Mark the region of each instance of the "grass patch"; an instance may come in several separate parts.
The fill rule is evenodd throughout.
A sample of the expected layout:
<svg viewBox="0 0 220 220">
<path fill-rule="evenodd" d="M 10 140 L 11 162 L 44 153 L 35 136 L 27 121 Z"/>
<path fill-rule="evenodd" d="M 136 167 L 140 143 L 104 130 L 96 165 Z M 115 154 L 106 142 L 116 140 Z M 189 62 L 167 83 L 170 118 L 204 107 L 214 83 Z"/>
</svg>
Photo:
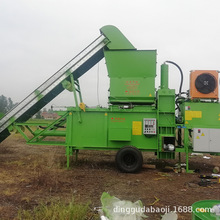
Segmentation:
<svg viewBox="0 0 220 220">
<path fill-rule="evenodd" d="M 15 161 L 8 161 L 7 160 L 6 165 L 14 165 L 18 166 L 18 167 L 26 165 L 25 164 L 25 162 L 21 160 L 17 160 Z"/>
<path fill-rule="evenodd" d="M 0 184 L 11 184 L 15 182 L 14 178 L 15 177 L 11 175 L 11 173 L 4 170 L 0 170 Z"/>
<path fill-rule="evenodd" d="M 24 210 L 20 209 L 18 213 L 18 215 L 16 219 L 21 220 L 27 219 L 30 220 L 85 220 L 98 219 L 98 217 L 96 214 L 92 213 L 89 207 L 89 203 L 85 204 L 78 204 L 74 203 L 74 199 L 68 204 L 60 200 L 57 201 L 51 201 L 49 205 L 44 203 L 41 204 L 36 207 L 32 210 Z"/>
<path fill-rule="evenodd" d="M 7 188 L 9 189 L 5 189 L 2 193 L 2 194 L 7 196 L 11 196 L 17 193 L 17 189 L 15 189 Z"/>
</svg>

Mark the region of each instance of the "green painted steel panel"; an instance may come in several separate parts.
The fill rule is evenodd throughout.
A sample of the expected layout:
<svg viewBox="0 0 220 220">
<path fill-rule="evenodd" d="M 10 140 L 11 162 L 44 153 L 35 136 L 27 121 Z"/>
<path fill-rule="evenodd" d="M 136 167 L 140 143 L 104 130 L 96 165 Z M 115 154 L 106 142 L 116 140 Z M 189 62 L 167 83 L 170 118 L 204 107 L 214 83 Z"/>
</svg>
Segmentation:
<svg viewBox="0 0 220 220">
<path fill-rule="evenodd" d="M 108 42 L 107 48 L 112 50 L 125 49 L 135 50 L 135 48 L 127 38 L 123 35 L 119 29 L 114 26 L 110 25 L 108 25 L 101 28 L 100 31 L 105 37 L 107 37 L 110 42 L 109 44 Z"/>
<path fill-rule="evenodd" d="M 167 89 L 162 89 L 158 90 L 158 111 L 161 112 L 168 112 L 175 113 L 175 90 Z"/>
<path fill-rule="evenodd" d="M 181 103 L 181 108 L 184 120 L 184 123 L 187 128 L 220 128 L 220 103 L 190 102 L 186 102 L 182 104 Z"/>
<path fill-rule="evenodd" d="M 108 140 L 108 145 L 109 147 L 113 147 L 120 148 L 127 145 L 131 145 L 144 150 L 157 149 L 158 144 L 157 143 L 157 137 L 156 135 L 146 136 L 143 134 L 142 125 L 143 127 L 143 119 L 146 118 L 156 118 L 156 112 L 157 111 L 153 110 L 150 112 L 137 112 L 136 108 L 130 109 L 130 112 L 125 111 L 127 110 L 120 112 L 109 112 L 108 116 L 108 125 L 109 129 L 116 128 L 126 128 L 131 129 L 132 134 L 131 136 L 131 140 L 126 143 L 117 142 L 113 142 L 110 140 Z M 136 128 L 134 132 L 133 122 L 141 122 L 141 124 L 139 128 L 141 131 L 141 135 L 133 135 L 136 130 Z M 144 109 L 144 107 L 141 108 Z"/>
<path fill-rule="evenodd" d="M 160 89 L 157 94 L 158 102 L 158 123 L 159 127 L 174 127 L 176 126 L 175 117 L 175 90 L 167 89 Z"/>
<path fill-rule="evenodd" d="M 67 145 L 71 146 L 80 147 L 101 147 L 106 146 L 107 132 L 105 122 L 105 116 L 104 112 L 80 112 L 82 120 L 82 123 L 79 122 L 77 111 L 75 112 L 70 112 L 68 117 L 67 118 L 67 135 L 66 137 Z"/>
<path fill-rule="evenodd" d="M 175 121 L 175 116 L 174 114 L 162 113 L 160 114 L 159 115 L 159 119 L 158 117 L 159 121 L 159 126 L 170 127 L 174 127 L 176 126 Z"/>
<path fill-rule="evenodd" d="M 84 148 L 97 149 L 101 148 L 112 149 L 118 149 L 122 147 L 127 145 L 131 145 L 143 150 L 149 150 L 157 151 L 158 147 L 158 140 L 157 135 L 145 136 L 142 131 L 143 119 L 146 118 L 156 118 L 158 112 L 151 106 L 144 107 L 139 107 L 131 109 L 120 109 L 118 108 L 114 110 L 110 109 L 86 109 L 86 112 L 81 112 L 82 123 L 79 123 L 76 109 L 72 109 L 67 118 L 67 131 L 66 142 L 67 146 L 72 146 L 76 147 L 80 149 Z"/>
<path fill-rule="evenodd" d="M 142 102 L 140 103 L 154 102 L 155 98 L 155 88 L 156 66 L 156 51 L 122 51 L 104 51 L 106 62 L 107 67 L 110 79 L 110 96 L 109 100 L 111 103 L 124 102 Z"/>
<path fill-rule="evenodd" d="M 131 141 L 131 128 L 110 128 L 109 131 L 109 140 L 112 141 Z"/>
<path fill-rule="evenodd" d="M 154 50 L 140 50 L 132 51 L 128 50 L 110 51 L 106 51 L 105 49 L 104 53 L 108 70 L 110 78 L 111 77 L 123 77 L 127 78 L 132 77 L 139 77 L 143 78 L 150 77 L 155 77 L 156 75 L 156 51 Z"/>
<path fill-rule="evenodd" d="M 159 89 L 157 93 L 157 97 L 158 119 L 158 131 L 159 129 L 158 136 L 158 148 L 157 157 L 161 159 L 174 159 L 175 157 L 175 152 L 171 151 L 167 151 L 163 149 L 164 144 L 171 144 L 175 145 L 175 138 L 176 134 L 175 129 L 176 131 L 175 112 L 175 90 L 167 89 Z"/>
<path fill-rule="evenodd" d="M 128 103 L 132 102 L 141 103 L 154 102 L 155 100 L 155 91 L 154 87 L 155 79 L 151 77 L 146 78 L 142 78 L 134 77 L 132 78 L 111 78 L 110 81 L 110 86 L 111 84 L 110 90 L 110 94 L 109 101 L 112 103 L 119 102 Z M 145 86 L 149 84 L 153 86 Z"/>
</svg>

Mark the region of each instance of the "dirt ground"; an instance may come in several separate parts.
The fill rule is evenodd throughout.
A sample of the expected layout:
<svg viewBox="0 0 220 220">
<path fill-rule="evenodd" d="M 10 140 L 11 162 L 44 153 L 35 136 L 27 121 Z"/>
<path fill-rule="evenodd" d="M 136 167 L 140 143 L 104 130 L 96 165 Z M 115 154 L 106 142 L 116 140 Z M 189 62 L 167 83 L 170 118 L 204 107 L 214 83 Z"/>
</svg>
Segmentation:
<svg viewBox="0 0 220 220">
<path fill-rule="evenodd" d="M 190 207 L 195 201 L 210 199 L 216 199 L 220 200 L 220 184 L 218 183 L 206 187 L 198 185 L 200 174 L 204 174 L 211 175 L 214 166 L 220 166 L 220 157 L 214 156 L 207 160 L 201 156 L 194 156 L 190 157 L 190 169 L 199 169 L 201 173 L 185 174 L 187 173 L 175 173 L 170 167 L 174 166 L 177 160 L 165 161 L 168 166 L 164 169 L 156 169 L 154 165 L 157 164 L 157 167 L 164 164 L 164 161 L 158 162 L 153 153 L 144 153 L 144 162 L 143 169 L 138 174 L 128 174 L 119 172 L 114 163 L 116 151 L 80 151 L 79 154 L 78 162 L 73 161 L 69 170 L 66 169 L 66 160 L 64 147 L 54 146 L 28 146 L 22 138 L 17 134 L 11 136 L 6 140 L 0 144 L 0 219 L 6 220 L 15 218 L 19 209 L 32 209 L 41 202 L 46 202 L 53 198 L 60 198 L 69 201 L 73 198 L 77 202 L 91 202 L 91 209 L 101 206 L 100 198 L 103 192 L 107 192 L 111 195 L 115 196 L 122 200 L 129 200 L 133 202 L 141 200 L 146 209 L 153 207 L 158 210 L 163 211 L 166 209 L 172 211 L 176 209 L 178 211 L 178 219 L 188 220 L 191 219 Z M 162 212 L 158 213 L 154 213 L 149 211 L 146 214 L 150 220 L 154 220 L 161 219 Z"/>
</svg>

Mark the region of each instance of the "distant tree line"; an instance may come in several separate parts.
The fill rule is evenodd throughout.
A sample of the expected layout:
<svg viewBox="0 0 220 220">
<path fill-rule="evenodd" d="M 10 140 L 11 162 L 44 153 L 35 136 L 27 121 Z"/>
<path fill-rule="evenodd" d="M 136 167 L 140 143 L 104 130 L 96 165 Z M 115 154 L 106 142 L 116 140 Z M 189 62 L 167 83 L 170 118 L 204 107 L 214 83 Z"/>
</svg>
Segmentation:
<svg viewBox="0 0 220 220">
<path fill-rule="evenodd" d="M 0 113 L 4 113 L 4 114 L 6 113 L 14 107 L 17 103 L 13 103 L 12 99 L 10 97 L 8 98 L 3 95 L 1 95 L 0 98 Z"/>
<path fill-rule="evenodd" d="M 0 118 L 10 110 L 16 105 L 17 105 L 17 103 L 13 103 L 12 99 L 10 97 L 8 98 L 3 95 L 1 95 L 0 98 Z M 53 111 L 49 109 L 48 111 L 45 107 L 42 112 L 41 110 L 39 111 L 35 114 L 35 118 L 40 119 L 42 118 L 41 113 L 44 112 L 53 113 Z"/>
<path fill-rule="evenodd" d="M 43 118 L 42 115 L 43 111 L 45 114 L 45 112 L 47 113 L 51 113 L 55 112 L 51 109 L 46 110 L 48 109 L 47 108 L 43 108 L 43 109 L 39 111 L 35 114 L 35 118 L 38 119 L 42 119 Z"/>
</svg>

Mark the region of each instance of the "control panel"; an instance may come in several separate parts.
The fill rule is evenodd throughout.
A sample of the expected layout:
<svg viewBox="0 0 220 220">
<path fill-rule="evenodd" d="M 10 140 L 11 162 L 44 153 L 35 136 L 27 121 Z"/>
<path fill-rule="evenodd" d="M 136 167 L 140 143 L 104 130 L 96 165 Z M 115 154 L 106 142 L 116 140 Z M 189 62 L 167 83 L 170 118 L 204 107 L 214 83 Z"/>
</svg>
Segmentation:
<svg viewBox="0 0 220 220">
<path fill-rule="evenodd" d="M 192 138 L 193 144 L 193 150 L 196 152 L 209 152 L 220 153 L 219 142 L 220 144 L 220 129 L 202 128 L 194 128 L 193 131 L 193 140 Z"/>
<path fill-rule="evenodd" d="M 156 133 L 156 118 L 144 118 L 143 121 L 143 134 L 150 135 L 155 135 Z"/>
</svg>

